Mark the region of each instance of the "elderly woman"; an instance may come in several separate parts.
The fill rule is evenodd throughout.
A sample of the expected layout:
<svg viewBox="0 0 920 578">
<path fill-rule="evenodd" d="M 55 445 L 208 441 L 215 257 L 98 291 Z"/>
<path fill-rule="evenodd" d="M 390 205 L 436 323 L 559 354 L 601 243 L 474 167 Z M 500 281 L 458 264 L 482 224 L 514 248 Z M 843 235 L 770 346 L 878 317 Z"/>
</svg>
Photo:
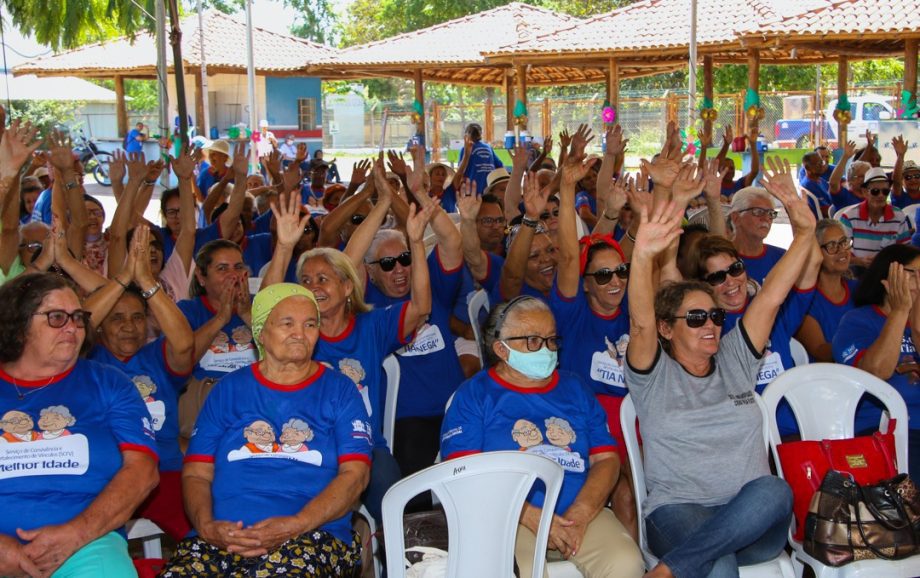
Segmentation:
<svg viewBox="0 0 920 578">
<path fill-rule="evenodd" d="M 432 210 L 415 213 L 414 207 L 408 219 L 409 258 L 413 264 L 408 282 L 410 286 L 409 299 L 395 305 L 373 309 L 365 301 L 365 280 L 360 278 L 350 258 L 340 251 L 328 248 L 317 248 L 303 253 L 297 261 L 300 283 L 315 294 L 321 316 L 321 326 L 314 358 L 351 377 L 369 410 L 375 447 L 370 482 L 363 500 L 369 511 L 378 521 L 382 519 L 380 507 L 386 490 L 400 478 L 399 469 L 383 438 L 382 416 L 386 393 L 382 362 L 385 357 L 411 342 L 417 328 L 425 322 L 431 310 L 431 293 L 428 269 L 424 254 L 423 233 Z M 274 207 L 279 240 L 279 247 L 263 280 L 263 289 L 281 281 L 293 248 L 293 240 L 298 237 L 307 221 L 293 210 Z M 390 204 L 387 188 L 382 191 L 374 210 L 385 210 Z M 394 269 L 403 255 L 399 255 L 392 261 Z"/>
<path fill-rule="evenodd" d="M 3 433 L 0 445 L 0 463 L 4 464 L 4 479 L 0 491 L 0 506 L 4 514 L 0 523 L 0 575 L 65 576 L 87 577 L 135 575 L 124 538 L 118 531 L 157 483 L 157 451 L 149 415 L 135 388 L 125 374 L 79 356 L 87 346 L 88 315 L 70 284 L 55 274 L 25 274 L 0 287 L 0 429 Z"/>
<path fill-rule="evenodd" d="M 128 264 L 111 282 L 94 296 L 94 311 L 102 320 L 97 329 L 98 344 L 91 350 L 89 358 L 122 371 L 134 382 L 150 414 L 159 452 L 160 484 L 143 506 L 137 516 L 151 519 L 177 540 L 184 538 L 189 529 L 182 502 L 180 472 L 182 468 L 182 455 L 179 444 L 178 398 L 194 365 L 192 358 L 194 339 L 189 323 L 156 280 L 150 268 L 148 228 L 142 224 L 135 232 Z M 154 316 L 164 336 L 147 344 L 149 315 Z"/>
<path fill-rule="evenodd" d="M 320 330 L 320 315 L 314 294 L 299 285 L 279 283 L 257 293 L 253 303 L 253 334 L 259 349 L 259 362 L 227 375 L 206 400 L 187 453 L 182 475 L 187 511 L 197 534 L 179 543 L 175 557 L 162 569 L 161 576 L 257 576 L 283 573 L 287 575 L 350 575 L 359 564 L 360 550 L 350 526 L 351 508 L 367 484 L 372 443 L 367 413 L 350 380 L 312 359 Z"/>
<path fill-rule="evenodd" d="M 910 453 L 908 463 L 911 477 L 920 476 L 920 428 L 916 425 L 920 415 L 920 359 L 915 346 L 920 340 L 920 291 L 920 249 L 910 246 L 892 245 L 879 252 L 870 265 L 855 291 L 853 300 L 854 308 L 843 316 L 833 339 L 833 353 L 834 361 L 860 368 L 888 382 L 897 389 L 906 402 L 912 422 L 909 426 Z M 856 410 L 856 432 L 873 431 L 879 427 L 880 407 L 873 400 L 865 399 Z"/>
<path fill-rule="evenodd" d="M 633 253 L 629 286 L 630 342 L 627 351 L 626 379 L 642 428 L 648 496 L 644 515 L 650 549 L 661 561 L 648 575 L 653 577 L 690 576 L 738 576 L 738 567 L 770 560 L 782 551 L 791 517 L 792 495 L 786 483 L 770 474 L 762 433 L 762 417 L 753 397 L 755 386 L 770 331 L 795 277 L 794 272 L 803 268 L 811 250 L 815 218 L 798 195 L 787 169 L 765 174 L 764 184 L 786 207 L 795 232 L 793 242 L 733 330 L 722 336 L 725 314 L 710 284 L 688 281 L 667 284 L 655 293 L 653 278 L 655 260 L 677 239 L 683 208 L 661 203 L 650 217 L 644 207 Z"/>
<path fill-rule="evenodd" d="M 817 292 L 810 308 L 795 336 L 804 346 L 812 360 L 822 362 L 833 362 L 831 343 L 843 316 L 853 308 L 852 295 L 856 288 L 856 281 L 848 277 L 851 254 L 852 240 L 841 223 L 833 219 L 823 219 L 817 222 L 815 234 L 823 256 L 818 277 Z"/>
<path fill-rule="evenodd" d="M 604 507 L 617 479 L 620 465 L 615 442 L 608 432 L 604 412 L 582 380 L 574 374 L 556 370 L 558 352 L 561 344 L 553 314 L 545 303 L 535 297 L 521 296 L 494 309 L 485 328 L 486 348 L 493 367 L 477 374 L 459 388 L 445 417 L 441 441 L 442 455 L 447 459 L 484 451 L 517 450 L 538 454 L 558 462 L 564 470 L 564 480 L 550 531 L 547 559 L 570 559 L 586 578 L 614 576 L 637 577 L 642 575 L 644 564 L 635 543 L 614 515 Z M 532 493 L 521 517 L 514 554 L 522 576 L 531 576 L 537 526 L 543 501 L 543 491 L 537 490 Z"/>
</svg>

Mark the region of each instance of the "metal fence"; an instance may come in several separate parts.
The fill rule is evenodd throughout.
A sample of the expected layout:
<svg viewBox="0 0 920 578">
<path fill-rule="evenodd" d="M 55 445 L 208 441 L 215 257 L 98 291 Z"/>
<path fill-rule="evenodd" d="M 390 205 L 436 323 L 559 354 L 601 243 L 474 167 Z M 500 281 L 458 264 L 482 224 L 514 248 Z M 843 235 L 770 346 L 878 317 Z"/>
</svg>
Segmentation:
<svg viewBox="0 0 920 578">
<path fill-rule="evenodd" d="M 644 156 L 654 154 L 660 146 L 668 122 L 673 119 L 681 127 L 686 127 L 688 116 L 687 95 L 676 92 L 657 92 L 643 95 L 631 95 L 620 98 L 616 119 L 630 140 L 629 149 L 632 154 Z M 426 112 L 426 133 L 433 158 L 443 158 L 450 147 L 462 140 L 464 128 L 469 122 L 477 122 L 484 126 L 486 139 L 497 145 L 502 142 L 506 126 L 506 108 L 503 99 L 497 98 L 492 101 L 458 104 L 429 103 Z M 824 140 L 820 125 L 823 112 L 829 102 L 836 98 L 836 89 L 823 89 L 819 95 L 812 91 L 761 92 L 760 97 L 765 116 L 760 122 L 761 133 L 767 142 L 774 143 L 776 121 L 787 118 L 811 120 L 813 125 L 808 137 L 785 145 L 807 147 Z M 602 98 L 552 98 L 528 102 L 528 130 L 531 135 L 542 138 L 550 134 L 555 138 L 564 129 L 572 131 L 580 124 L 588 124 L 597 135 L 603 133 Z M 404 149 L 415 132 L 409 103 L 382 103 L 364 113 L 364 142 L 354 149 L 373 149 L 380 145 L 383 110 L 388 110 L 388 121 L 384 148 Z M 736 137 L 744 132 L 743 93 L 714 95 L 714 107 L 719 113 L 714 125 L 714 146 L 720 145 L 724 125 L 732 125 Z M 850 96 L 872 93 L 895 97 L 900 93 L 900 86 L 883 86 L 865 87 L 853 86 L 848 89 Z M 601 140 L 599 135 L 590 146 L 588 152 L 600 152 Z M 698 118 L 694 126 L 702 127 Z"/>
</svg>

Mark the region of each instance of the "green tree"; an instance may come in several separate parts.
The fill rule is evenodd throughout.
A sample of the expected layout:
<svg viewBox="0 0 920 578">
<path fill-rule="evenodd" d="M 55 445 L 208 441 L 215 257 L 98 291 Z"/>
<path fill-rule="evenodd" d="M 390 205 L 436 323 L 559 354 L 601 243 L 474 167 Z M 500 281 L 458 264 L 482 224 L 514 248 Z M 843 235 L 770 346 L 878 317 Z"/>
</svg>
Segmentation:
<svg viewBox="0 0 920 578">
<path fill-rule="evenodd" d="M 9 115 L 11 119 L 20 118 L 27 119 L 39 127 L 40 134 L 45 135 L 50 134 L 52 128 L 59 127 L 63 125 L 71 125 L 75 119 L 77 110 L 85 104 L 81 101 L 30 100 L 26 101 L 19 101 L 13 100 L 11 104 Z"/>
<path fill-rule="evenodd" d="M 75 47 L 88 43 L 124 35 L 132 36 L 138 32 L 150 28 L 153 24 L 144 12 L 154 13 L 154 0 L 0 0 L 0 7 L 10 16 L 12 24 L 25 35 L 33 35 L 38 42 L 49 46 L 56 51 Z"/>
</svg>

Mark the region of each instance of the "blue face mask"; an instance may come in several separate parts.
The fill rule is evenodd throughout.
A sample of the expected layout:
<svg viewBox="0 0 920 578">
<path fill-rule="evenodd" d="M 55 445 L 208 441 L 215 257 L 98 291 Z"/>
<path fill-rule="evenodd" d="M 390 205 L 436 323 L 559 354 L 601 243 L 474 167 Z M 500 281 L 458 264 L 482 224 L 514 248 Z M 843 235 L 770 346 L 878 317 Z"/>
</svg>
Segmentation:
<svg viewBox="0 0 920 578">
<path fill-rule="evenodd" d="M 509 356 L 507 362 L 510 367 L 529 378 L 536 380 L 540 380 L 548 378 L 556 368 L 557 364 L 557 352 L 549 350 L 545 345 L 539 350 L 535 352 L 520 352 L 510 347 L 505 341 L 500 342 L 509 350 Z"/>
</svg>

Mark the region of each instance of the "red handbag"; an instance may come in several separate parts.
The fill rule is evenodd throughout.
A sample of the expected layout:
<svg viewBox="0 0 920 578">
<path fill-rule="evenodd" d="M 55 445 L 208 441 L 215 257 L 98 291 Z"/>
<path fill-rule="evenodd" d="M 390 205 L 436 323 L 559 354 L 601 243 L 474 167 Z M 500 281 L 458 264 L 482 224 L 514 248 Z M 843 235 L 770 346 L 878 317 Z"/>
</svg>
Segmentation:
<svg viewBox="0 0 920 578">
<path fill-rule="evenodd" d="M 854 438 L 816 441 L 798 441 L 783 443 L 776 446 L 785 479 L 792 489 L 794 499 L 793 510 L 796 521 L 794 539 L 800 542 L 804 539 L 804 523 L 812 497 L 820 486 L 828 470 L 848 472 L 859 485 L 872 485 L 898 474 L 894 436 L 896 420 L 891 420 L 888 433 L 875 432 L 870 436 L 862 436 Z"/>
</svg>

